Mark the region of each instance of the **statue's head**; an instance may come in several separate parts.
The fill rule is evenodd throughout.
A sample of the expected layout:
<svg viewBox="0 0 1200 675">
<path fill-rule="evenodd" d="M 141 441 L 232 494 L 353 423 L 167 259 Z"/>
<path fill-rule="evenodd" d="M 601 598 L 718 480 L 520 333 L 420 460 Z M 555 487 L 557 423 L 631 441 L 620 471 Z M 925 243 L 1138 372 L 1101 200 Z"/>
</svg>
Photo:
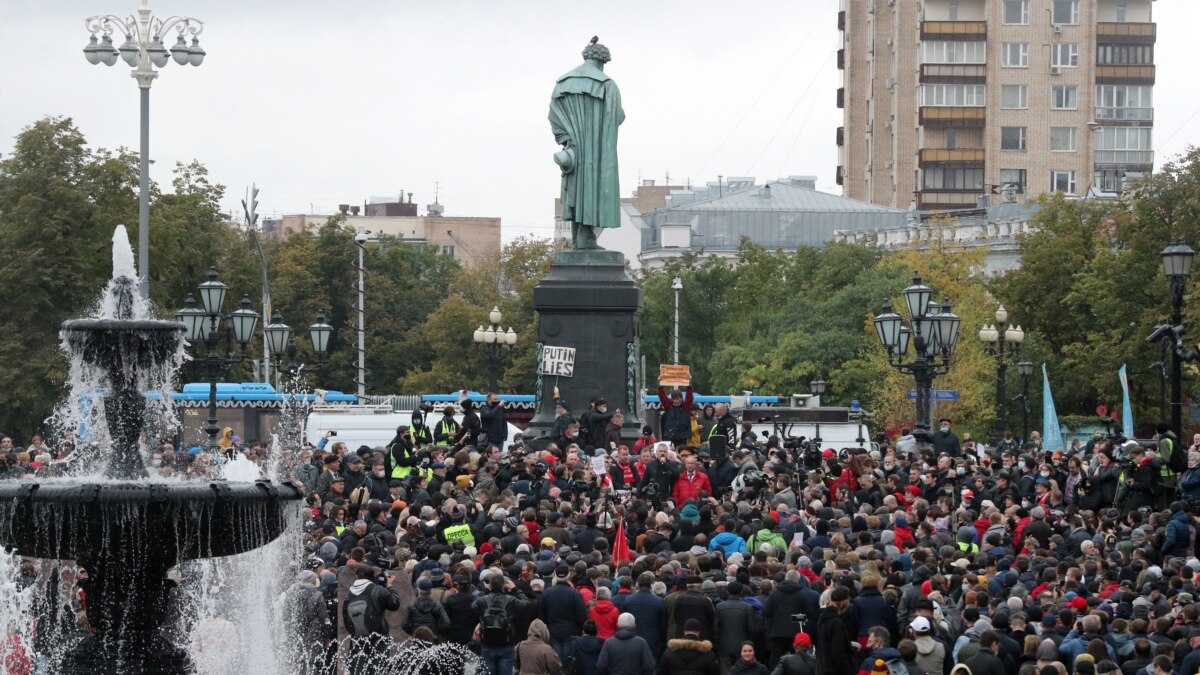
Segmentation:
<svg viewBox="0 0 1200 675">
<path fill-rule="evenodd" d="M 582 55 L 585 60 L 593 60 L 603 64 L 611 61 L 611 54 L 608 48 L 602 44 L 593 42 L 583 50 Z"/>
</svg>

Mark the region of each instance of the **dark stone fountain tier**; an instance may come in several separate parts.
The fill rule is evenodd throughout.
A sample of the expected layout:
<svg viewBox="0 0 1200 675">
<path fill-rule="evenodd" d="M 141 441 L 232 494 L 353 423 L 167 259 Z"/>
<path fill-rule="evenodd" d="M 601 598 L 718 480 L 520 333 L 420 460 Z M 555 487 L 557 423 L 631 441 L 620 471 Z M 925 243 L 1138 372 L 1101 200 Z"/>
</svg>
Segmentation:
<svg viewBox="0 0 1200 675">
<path fill-rule="evenodd" d="M 98 675 L 139 675 L 189 673 L 193 668 L 185 652 L 168 642 L 161 633 L 172 583 L 165 577 L 169 568 L 184 560 L 234 555 L 261 547 L 279 536 L 298 512 L 294 501 L 302 498 L 301 489 L 289 482 L 277 484 L 262 480 L 252 484 L 232 484 L 221 481 L 190 484 L 102 483 L 0 484 L 0 545 L 27 557 L 73 559 L 88 573 L 81 585 L 85 591 L 88 619 L 94 632 L 66 655 L 59 672 Z"/>
</svg>

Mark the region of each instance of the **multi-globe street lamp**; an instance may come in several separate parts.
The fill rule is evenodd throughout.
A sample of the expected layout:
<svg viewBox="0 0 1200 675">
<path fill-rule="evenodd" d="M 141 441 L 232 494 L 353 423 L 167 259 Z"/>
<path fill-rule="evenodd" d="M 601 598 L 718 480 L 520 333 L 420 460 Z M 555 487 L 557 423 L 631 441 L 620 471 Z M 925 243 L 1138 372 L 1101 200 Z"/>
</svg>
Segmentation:
<svg viewBox="0 0 1200 675">
<path fill-rule="evenodd" d="M 152 82 L 158 75 L 158 71 L 173 60 L 179 65 L 200 66 L 206 55 L 197 38 L 204 28 L 203 22 L 195 18 L 174 16 L 163 19 L 152 15 L 147 0 L 142 0 L 136 17 L 131 15 L 123 19 L 110 14 L 92 16 L 85 20 L 85 26 L 92 36 L 83 51 L 88 63 L 113 66 L 119 58 L 135 70 L 130 74 L 137 81 L 140 92 L 139 207 L 139 233 L 138 272 L 140 279 L 139 291 L 143 298 L 149 298 L 149 241 L 148 230 L 149 186 L 149 95 Z M 118 47 L 114 47 L 111 36 L 115 30 L 124 33 L 126 40 Z M 176 33 L 176 42 L 168 49 L 163 41 L 173 29 Z M 185 40 L 191 36 L 191 45 Z"/>
<path fill-rule="evenodd" d="M 873 320 L 881 343 L 887 351 L 889 364 L 898 370 L 912 375 L 916 384 L 916 437 L 927 441 L 931 423 L 931 402 L 934 377 L 948 372 L 950 361 L 955 351 L 961 319 L 951 311 L 949 299 L 940 305 L 932 300 L 933 290 L 922 283 L 919 274 L 914 273 L 911 285 L 903 291 L 909 318 L 909 326 L 904 326 L 904 318 L 893 311 L 890 300 L 885 300 L 882 310 Z M 914 345 L 913 359 L 907 360 L 910 341 Z"/>
<path fill-rule="evenodd" d="M 1017 359 L 1024 336 L 1024 332 L 1019 325 L 1015 326 L 1008 322 L 1008 311 L 1001 305 L 995 312 L 996 323 L 991 325 L 984 324 L 979 333 L 979 338 L 984 344 L 985 352 L 996 359 L 996 421 L 994 435 L 992 441 L 993 447 L 1003 439 L 1008 426 L 1006 383 L 1008 361 Z"/>
<path fill-rule="evenodd" d="M 295 376 L 299 368 L 296 362 L 297 348 L 291 327 L 284 322 L 281 313 L 277 310 L 272 314 L 271 323 L 264 326 L 264 332 L 271 356 L 275 361 L 276 370 L 279 371 L 284 355 L 289 360 L 286 368 L 289 379 Z M 309 337 L 317 359 L 313 369 L 319 370 L 324 357 L 328 352 L 329 339 L 333 330 L 331 326 L 325 322 L 325 311 L 317 311 L 316 323 L 309 326 Z"/>
<path fill-rule="evenodd" d="M 243 352 L 254 335 L 260 315 L 251 308 L 251 302 L 248 295 L 241 300 L 239 308 L 227 314 L 222 314 L 222 307 L 229 288 L 219 280 L 215 267 L 210 267 L 207 280 L 197 288 L 203 306 L 199 308 L 192 293 L 186 297 L 184 308 L 176 312 L 176 318 L 185 325 L 187 340 L 193 344 L 203 342 L 206 347 L 205 356 L 196 360 L 204 366 L 206 380 L 210 383 L 209 402 L 209 415 L 205 428 L 210 448 L 217 448 L 219 428 L 217 416 L 217 384 L 232 366 L 244 360 L 243 353 L 234 351 L 230 342 L 230 337 L 239 344 Z M 226 344 L 222 355 L 221 339 L 224 334 Z"/>
<path fill-rule="evenodd" d="M 1161 251 L 1164 271 L 1171 284 L 1171 301 L 1172 305 L 1171 328 L 1175 338 L 1177 348 L 1173 352 L 1171 378 L 1171 428 L 1175 435 L 1177 444 L 1182 438 L 1182 349 L 1181 337 L 1183 333 L 1182 318 L 1183 300 L 1187 282 L 1196 253 L 1190 246 L 1181 242 L 1176 242 Z"/>
<path fill-rule="evenodd" d="M 489 391 L 498 392 L 498 385 L 499 371 L 504 359 L 504 351 L 511 350 L 517 341 L 517 335 L 510 326 L 506 332 L 501 326 L 502 314 L 498 307 L 494 307 L 489 313 L 489 325 L 485 328 L 482 324 L 474 331 L 473 338 L 488 367 L 489 383 Z"/>
</svg>

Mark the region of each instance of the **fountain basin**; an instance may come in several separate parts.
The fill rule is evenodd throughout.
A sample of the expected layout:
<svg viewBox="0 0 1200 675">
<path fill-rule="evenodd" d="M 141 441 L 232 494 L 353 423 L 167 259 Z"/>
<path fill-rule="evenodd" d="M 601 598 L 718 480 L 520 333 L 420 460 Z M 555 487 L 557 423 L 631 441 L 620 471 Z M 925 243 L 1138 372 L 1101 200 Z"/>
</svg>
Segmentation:
<svg viewBox="0 0 1200 675">
<path fill-rule="evenodd" d="M 228 483 L 223 480 L 189 484 L 105 482 L 0 484 L 0 546 L 36 558 L 93 559 L 100 551 L 135 547 L 138 555 L 170 560 L 171 564 L 185 560 L 233 555 L 260 548 L 276 538 L 287 528 L 290 513 L 296 511 L 293 502 L 304 497 L 300 489 L 289 481 L 277 484 L 264 480 L 253 483 Z"/>
</svg>

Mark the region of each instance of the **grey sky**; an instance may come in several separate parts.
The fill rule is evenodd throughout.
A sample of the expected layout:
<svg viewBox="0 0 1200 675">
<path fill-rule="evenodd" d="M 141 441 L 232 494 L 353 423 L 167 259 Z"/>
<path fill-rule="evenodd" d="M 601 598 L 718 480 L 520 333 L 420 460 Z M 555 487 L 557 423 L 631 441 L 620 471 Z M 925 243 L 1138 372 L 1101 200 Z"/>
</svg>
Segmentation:
<svg viewBox="0 0 1200 675">
<path fill-rule="evenodd" d="M 333 211 L 337 205 L 410 190 L 419 204 L 431 202 L 437 181 L 447 215 L 500 216 L 506 240 L 522 234 L 550 236 L 558 181 L 545 109 L 555 77 L 575 66 L 588 39 L 596 33 L 614 54 L 607 70 L 621 87 L 627 117 L 620 139 L 622 193 L 628 195 L 640 177 L 702 183 L 719 175 L 773 178 L 790 174 L 816 174 L 819 188 L 836 193 L 834 132 L 842 119 L 834 99 L 840 76 L 835 66 L 837 0 L 730 2 L 393 1 L 335 2 L 308 0 L 155 0 L 156 15 L 191 14 L 207 22 L 201 42 L 209 54 L 201 68 L 167 65 L 151 90 L 151 153 L 154 178 L 165 185 L 175 161 L 200 160 L 229 191 L 225 207 L 236 211 L 245 186 L 258 182 L 261 215 Z M 8 153 L 14 134 L 43 115 L 71 115 L 94 147 L 138 146 L 137 87 L 122 61 L 111 68 L 87 64 L 81 51 L 88 38 L 83 18 L 96 13 L 131 14 L 137 0 L 9 0 L 0 28 L 0 152 Z M 1195 84 L 1194 27 L 1200 23 L 1200 1 L 1160 0 L 1153 6 L 1158 27 L 1155 143 L 1159 162 L 1200 140 L 1200 95 Z"/>
</svg>

